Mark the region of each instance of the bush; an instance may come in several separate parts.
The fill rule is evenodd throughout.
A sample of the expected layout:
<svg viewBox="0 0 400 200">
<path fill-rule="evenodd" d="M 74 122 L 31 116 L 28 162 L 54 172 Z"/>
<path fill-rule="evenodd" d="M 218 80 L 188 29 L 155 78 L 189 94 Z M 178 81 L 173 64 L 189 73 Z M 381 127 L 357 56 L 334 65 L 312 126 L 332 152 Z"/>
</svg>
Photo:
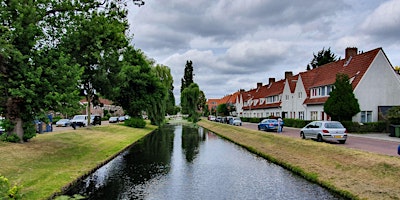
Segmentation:
<svg viewBox="0 0 400 200">
<path fill-rule="evenodd" d="M 2 141 L 11 142 L 15 143 L 20 142 L 20 138 L 15 134 L 7 135 L 8 134 L 3 134 L 0 136 L 0 140 Z"/>
<path fill-rule="evenodd" d="M 22 199 L 22 196 L 21 191 L 22 187 L 17 185 L 11 186 L 8 179 L 3 176 L 0 175 L 0 199 Z"/>
<path fill-rule="evenodd" d="M 341 122 L 348 132 L 355 133 L 359 133 L 378 132 L 378 133 L 385 132 L 386 130 L 387 125 L 385 121 L 375 122 L 365 123 L 361 124 L 357 122 L 348 121 L 345 121 Z"/>
<path fill-rule="evenodd" d="M 140 118 L 130 118 L 126 120 L 125 119 L 124 124 L 127 126 L 137 128 L 144 128 L 146 125 L 146 123 L 144 119 Z"/>
<path fill-rule="evenodd" d="M 284 122 L 284 126 L 289 127 L 302 128 L 307 125 L 307 124 L 311 122 L 311 120 L 304 120 L 288 118 L 284 118 L 283 120 Z"/>
<path fill-rule="evenodd" d="M 397 107 L 393 107 L 388 110 L 387 119 L 388 117 L 388 119 L 391 124 L 400 125 L 400 106 L 395 106 Z"/>
</svg>

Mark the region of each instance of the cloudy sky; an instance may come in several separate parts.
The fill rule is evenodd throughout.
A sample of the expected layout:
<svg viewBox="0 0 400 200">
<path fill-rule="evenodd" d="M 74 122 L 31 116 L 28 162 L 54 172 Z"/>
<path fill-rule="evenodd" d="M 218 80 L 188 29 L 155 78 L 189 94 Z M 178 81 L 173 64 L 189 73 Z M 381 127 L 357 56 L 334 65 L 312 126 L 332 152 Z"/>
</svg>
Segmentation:
<svg viewBox="0 0 400 200">
<path fill-rule="evenodd" d="M 174 80 L 174 93 L 179 104 L 181 80 L 187 60 L 192 60 L 194 68 L 194 80 L 204 92 L 207 99 L 214 98 L 221 98 L 242 89 L 248 90 L 256 87 L 257 82 L 268 83 L 268 78 L 283 79 L 285 71 L 291 71 L 295 74 L 305 70 L 307 65 L 318 51 L 329 48 L 337 56 L 343 58 L 346 47 L 356 47 L 361 51 L 367 51 L 377 48 L 382 47 L 393 66 L 400 65 L 400 0 L 301 0 L 167 0 L 144 0 L 146 5 L 139 7 L 131 6 L 129 17 L 134 46 L 142 50 L 149 58 L 153 58 L 158 63 L 170 67 Z"/>
</svg>

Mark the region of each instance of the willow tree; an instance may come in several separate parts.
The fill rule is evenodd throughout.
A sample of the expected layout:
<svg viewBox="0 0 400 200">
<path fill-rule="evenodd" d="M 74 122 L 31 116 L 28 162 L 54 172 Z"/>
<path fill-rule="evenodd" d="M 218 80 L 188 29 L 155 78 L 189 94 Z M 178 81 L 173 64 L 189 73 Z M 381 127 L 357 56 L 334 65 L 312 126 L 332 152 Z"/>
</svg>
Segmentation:
<svg viewBox="0 0 400 200">
<path fill-rule="evenodd" d="M 200 94 L 200 90 L 198 85 L 196 83 L 192 83 L 186 88 L 182 91 L 181 96 L 181 101 L 182 113 L 184 114 L 188 114 L 189 116 L 189 120 L 194 121 L 192 122 L 197 122 L 199 117 L 198 110 L 198 103 Z"/>
</svg>

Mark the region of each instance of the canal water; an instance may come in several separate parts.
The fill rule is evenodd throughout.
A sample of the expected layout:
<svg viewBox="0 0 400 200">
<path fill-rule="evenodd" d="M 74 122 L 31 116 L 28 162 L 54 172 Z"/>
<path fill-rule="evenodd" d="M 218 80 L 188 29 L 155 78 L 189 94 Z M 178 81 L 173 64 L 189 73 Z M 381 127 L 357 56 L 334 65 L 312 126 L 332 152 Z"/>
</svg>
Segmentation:
<svg viewBox="0 0 400 200">
<path fill-rule="evenodd" d="M 91 199 L 101 200 L 128 199 L 150 199 L 154 200 L 165 199 L 177 200 L 228 199 L 321 199 L 343 199 L 315 184 L 311 183 L 292 173 L 230 142 L 220 138 L 213 133 L 205 129 L 179 125 L 166 125 L 148 136 L 96 171 L 67 192 L 67 195 L 80 194 Z"/>
</svg>

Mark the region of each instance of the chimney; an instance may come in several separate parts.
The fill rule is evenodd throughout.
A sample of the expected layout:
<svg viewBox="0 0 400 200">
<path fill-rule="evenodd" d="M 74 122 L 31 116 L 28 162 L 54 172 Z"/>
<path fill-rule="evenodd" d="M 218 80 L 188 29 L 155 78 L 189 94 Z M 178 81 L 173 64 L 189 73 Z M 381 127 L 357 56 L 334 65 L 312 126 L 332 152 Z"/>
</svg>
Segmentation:
<svg viewBox="0 0 400 200">
<path fill-rule="evenodd" d="M 269 82 L 268 85 L 270 85 L 275 82 L 275 78 L 269 78 Z"/>
<path fill-rule="evenodd" d="M 257 88 L 263 87 L 262 86 L 262 82 L 258 82 L 257 84 Z"/>
<path fill-rule="evenodd" d="M 356 55 L 357 55 L 358 50 L 357 47 L 347 47 L 345 51 L 345 60 L 347 60 L 351 57 L 349 56 L 354 57 Z"/>
<path fill-rule="evenodd" d="M 291 71 L 286 71 L 285 74 L 285 79 L 289 79 L 288 78 L 293 76 L 293 72 Z"/>
</svg>

